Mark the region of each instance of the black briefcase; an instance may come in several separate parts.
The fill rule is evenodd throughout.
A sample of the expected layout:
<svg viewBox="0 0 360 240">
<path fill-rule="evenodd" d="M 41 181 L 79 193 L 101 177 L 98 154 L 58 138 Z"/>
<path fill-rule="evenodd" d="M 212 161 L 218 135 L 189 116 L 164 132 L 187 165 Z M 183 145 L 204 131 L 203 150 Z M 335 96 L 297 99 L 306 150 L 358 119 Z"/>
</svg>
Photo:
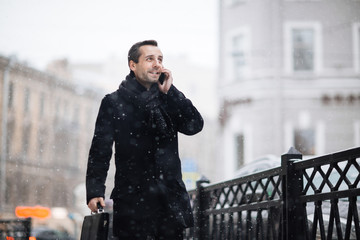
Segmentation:
<svg viewBox="0 0 360 240">
<path fill-rule="evenodd" d="M 84 219 L 82 227 L 81 236 L 80 240 L 107 240 L 108 236 L 109 222 L 109 213 L 105 212 L 104 212 L 103 208 L 98 206 L 98 212 L 96 213 L 91 213 L 91 215 L 85 216 Z"/>
</svg>

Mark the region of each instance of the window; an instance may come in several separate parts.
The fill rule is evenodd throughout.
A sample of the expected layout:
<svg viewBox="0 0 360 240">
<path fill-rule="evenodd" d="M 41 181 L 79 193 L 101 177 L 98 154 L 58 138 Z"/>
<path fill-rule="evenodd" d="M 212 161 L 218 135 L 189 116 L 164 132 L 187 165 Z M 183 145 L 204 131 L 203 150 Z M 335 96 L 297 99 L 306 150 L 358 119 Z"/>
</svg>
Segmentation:
<svg viewBox="0 0 360 240">
<path fill-rule="evenodd" d="M 296 71 L 313 71 L 314 69 L 314 30 L 312 29 L 307 29 L 303 28 L 305 29 L 293 29 L 292 32 L 292 44 L 293 48 L 292 50 L 293 70 Z"/>
<path fill-rule="evenodd" d="M 244 165 L 244 160 L 245 156 L 244 152 L 245 148 L 244 136 L 243 134 L 239 134 L 235 136 L 236 150 L 236 167 L 237 169 Z"/>
<path fill-rule="evenodd" d="M 67 121 L 70 121 L 71 115 L 70 117 L 70 113 L 69 102 L 66 100 L 64 100 L 63 103 L 63 112 L 62 110 L 63 115 L 61 117 Z"/>
<path fill-rule="evenodd" d="M 71 161 L 71 159 L 69 159 L 69 152 L 70 144 L 69 146 L 70 140 L 70 135 L 69 131 L 64 131 L 64 129 L 60 129 L 55 133 L 56 145 L 54 146 L 55 160 L 59 163 L 64 163 L 64 160 L 68 161 L 67 163 Z"/>
<path fill-rule="evenodd" d="M 36 193 L 35 195 L 36 203 L 43 204 L 45 205 L 47 201 L 45 188 L 45 184 L 40 184 L 36 186 Z"/>
<path fill-rule="evenodd" d="M 39 113 L 41 119 L 44 115 L 45 101 L 45 95 L 46 94 L 42 93 L 40 95 L 40 106 Z"/>
<path fill-rule="evenodd" d="M 55 102 L 55 115 L 56 119 L 59 119 L 61 115 L 60 110 L 61 110 L 60 105 L 61 107 L 61 103 L 60 98 L 57 98 Z"/>
<path fill-rule="evenodd" d="M 242 35 L 238 35 L 233 38 L 233 53 L 232 51 L 233 56 L 234 72 L 235 78 L 239 79 L 243 75 L 244 69 L 246 66 L 246 62 L 244 41 L 244 36 Z"/>
<path fill-rule="evenodd" d="M 28 153 L 29 151 L 30 139 L 31 129 L 31 125 L 26 125 L 25 127 L 24 125 L 23 131 L 23 135 L 22 142 L 23 152 L 24 160 L 28 159 L 27 158 Z"/>
<path fill-rule="evenodd" d="M 354 69 L 356 73 L 360 73 L 360 22 L 353 24 L 353 40 L 354 58 Z"/>
<path fill-rule="evenodd" d="M 315 133 L 314 129 L 309 128 L 307 129 L 299 129 L 295 130 L 294 139 L 294 144 L 296 149 L 300 151 L 303 155 L 314 155 L 316 151 L 315 146 Z"/>
<path fill-rule="evenodd" d="M 17 183 L 20 184 L 20 188 L 18 192 L 17 191 L 16 201 L 17 201 L 19 205 L 25 205 L 29 203 L 29 198 L 32 198 L 29 185 L 29 181 L 30 179 L 28 175 L 23 174 L 20 178 L 20 182 Z"/>
<path fill-rule="evenodd" d="M 7 156 L 10 156 L 11 154 L 11 147 L 13 143 L 13 139 L 15 130 L 15 120 L 9 120 L 7 124 L 7 131 L 6 146 L 6 150 Z"/>
<path fill-rule="evenodd" d="M 232 7 L 242 2 L 245 2 L 249 0 L 224 0 L 225 6 L 228 7 Z"/>
<path fill-rule="evenodd" d="M 7 204 L 11 203 L 12 196 L 11 187 L 9 186 L 13 186 L 13 184 L 10 178 L 6 178 L 5 191 L 5 203 Z"/>
<path fill-rule="evenodd" d="M 284 60 L 285 69 L 287 73 L 316 73 L 320 71 L 322 63 L 321 60 L 322 51 L 321 40 L 321 24 L 314 22 L 286 22 L 285 25 L 285 35 L 284 39 L 285 43 Z"/>
<path fill-rule="evenodd" d="M 29 88 L 25 88 L 24 93 L 24 112 L 27 113 L 29 112 L 30 104 L 30 92 Z"/>
<path fill-rule="evenodd" d="M 42 162 L 42 161 L 44 157 L 44 152 L 46 147 L 47 131 L 48 133 L 47 129 L 43 128 L 40 128 L 38 132 L 38 138 L 37 136 L 38 145 L 38 149 L 37 147 L 38 153 L 38 159 L 39 163 Z"/>
<path fill-rule="evenodd" d="M 10 110 L 13 106 L 14 89 L 14 83 L 12 82 L 9 83 L 8 102 L 8 107 Z"/>
<path fill-rule="evenodd" d="M 225 45 L 227 47 L 226 51 L 228 55 L 225 60 L 225 69 L 224 73 L 227 79 L 234 80 L 242 80 L 249 75 L 251 62 L 250 64 L 250 31 L 248 27 L 244 27 L 230 32 L 227 37 L 227 41 Z"/>
</svg>

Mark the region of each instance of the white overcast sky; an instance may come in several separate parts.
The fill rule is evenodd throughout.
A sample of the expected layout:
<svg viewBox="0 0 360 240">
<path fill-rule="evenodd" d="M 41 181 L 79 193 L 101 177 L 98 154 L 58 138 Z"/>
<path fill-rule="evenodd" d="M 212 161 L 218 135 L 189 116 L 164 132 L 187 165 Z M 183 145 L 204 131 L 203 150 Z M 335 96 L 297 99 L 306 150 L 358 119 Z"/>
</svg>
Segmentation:
<svg viewBox="0 0 360 240">
<path fill-rule="evenodd" d="M 156 39 L 164 55 L 187 56 L 190 60 L 204 65 L 215 66 L 217 61 L 218 0 L 83 0 L 0 0 L 0 54 L 5 56 L 16 55 L 18 60 L 27 62 L 31 65 L 40 69 L 44 68 L 49 61 L 60 58 L 67 58 L 73 62 L 93 61 L 97 62 L 112 56 L 126 56 L 127 51 L 134 42 L 147 39 Z"/>
</svg>

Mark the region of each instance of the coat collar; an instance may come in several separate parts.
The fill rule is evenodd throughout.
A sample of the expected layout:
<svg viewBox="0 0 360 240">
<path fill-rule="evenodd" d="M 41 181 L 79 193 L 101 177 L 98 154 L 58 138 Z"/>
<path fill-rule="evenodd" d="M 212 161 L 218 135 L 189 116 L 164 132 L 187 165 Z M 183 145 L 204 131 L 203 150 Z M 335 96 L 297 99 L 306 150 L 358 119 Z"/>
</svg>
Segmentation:
<svg viewBox="0 0 360 240">
<path fill-rule="evenodd" d="M 134 93 L 139 94 L 143 92 L 148 91 L 146 88 L 137 81 L 135 76 L 132 71 L 130 74 L 125 77 L 127 78 L 123 81 L 121 83 L 119 87 L 119 88 L 123 87 L 129 90 Z M 156 87 L 157 84 L 154 83 L 151 87 L 152 88 Z"/>
</svg>

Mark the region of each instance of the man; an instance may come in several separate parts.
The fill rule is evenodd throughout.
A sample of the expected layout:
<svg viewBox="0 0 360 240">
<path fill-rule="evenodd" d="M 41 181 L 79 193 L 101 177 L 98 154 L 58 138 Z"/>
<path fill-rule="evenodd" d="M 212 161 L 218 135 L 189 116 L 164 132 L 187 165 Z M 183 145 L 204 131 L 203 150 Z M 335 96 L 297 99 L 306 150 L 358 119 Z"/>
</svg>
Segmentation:
<svg viewBox="0 0 360 240">
<path fill-rule="evenodd" d="M 178 150 L 178 132 L 189 135 L 195 134 L 201 131 L 203 126 L 203 120 L 200 114 L 192 104 L 173 84 L 173 79 L 171 71 L 163 67 L 163 55 L 155 40 L 147 40 L 133 45 L 129 51 L 128 62 L 130 73 L 120 85 L 118 90 L 103 97 L 96 122 L 95 131 L 89 154 L 86 182 L 88 206 L 93 212 L 97 211 L 97 202 L 104 206 L 105 182 L 114 143 L 116 172 L 115 177 L 115 186 L 111 195 L 114 202 L 114 220 L 113 225 L 114 235 L 121 239 L 167 239 L 172 240 L 183 239 L 182 233 L 185 228 L 193 226 L 193 217 L 188 194 L 182 180 L 181 167 Z"/>
</svg>

